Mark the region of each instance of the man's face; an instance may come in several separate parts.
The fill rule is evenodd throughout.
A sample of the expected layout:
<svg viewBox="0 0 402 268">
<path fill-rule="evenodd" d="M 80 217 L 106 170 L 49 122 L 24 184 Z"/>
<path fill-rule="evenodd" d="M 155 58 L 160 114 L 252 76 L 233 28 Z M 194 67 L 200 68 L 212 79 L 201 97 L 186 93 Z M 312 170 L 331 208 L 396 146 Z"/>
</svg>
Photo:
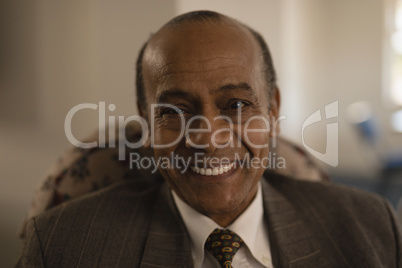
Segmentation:
<svg viewBox="0 0 402 268">
<path fill-rule="evenodd" d="M 173 168 L 160 168 L 161 173 L 176 193 L 189 205 L 222 225 L 227 225 L 233 220 L 249 205 L 257 192 L 257 184 L 263 173 L 265 166 L 238 161 L 247 157 L 261 160 L 268 157 L 269 136 L 267 123 L 270 119 L 268 108 L 268 87 L 262 67 L 262 57 L 257 43 L 247 30 L 235 24 L 210 23 L 188 24 L 174 29 L 163 29 L 150 42 L 144 56 L 143 69 L 147 101 L 149 108 L 154 104 L 168 104 L 179 108 L 174 109 L 160 105 L 153 112 L 147 111 L 150 121 L 154 126 L 154 151 L 156 159 L 167 159 L 173 155 L 178 161 L 171 162 Z M 184 171 L 183 159 L 190 164 L 190 168 Z M 181 117 L 189 130 L 187 134 L 182 124 Z M 165 148 L 156 148 L 156 145 L 166 145 L 171 144 Z M 257 129 L 261 131 L 249 131 Z"/>
</svg>

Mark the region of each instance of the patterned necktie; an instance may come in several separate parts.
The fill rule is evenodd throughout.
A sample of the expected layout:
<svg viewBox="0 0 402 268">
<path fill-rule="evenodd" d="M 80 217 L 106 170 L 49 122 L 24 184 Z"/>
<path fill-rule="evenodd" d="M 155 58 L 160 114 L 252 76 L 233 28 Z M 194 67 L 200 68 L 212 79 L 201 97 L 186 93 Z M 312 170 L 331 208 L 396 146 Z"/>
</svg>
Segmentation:
<svg viewBox="0 0 402 268">
<path fill-rule="evenodd" d="M 238 235 L 231 231 L 226 229 L 219 229 L 217 228 L 210 234 L 205 243 L 205 249 L 209 251 L 216 258 L 220 264 L 222 268 L 232 268 L 232 261 L 233 257 L 236 253 L 243 243 L 243 241 Z"/>
</svg>

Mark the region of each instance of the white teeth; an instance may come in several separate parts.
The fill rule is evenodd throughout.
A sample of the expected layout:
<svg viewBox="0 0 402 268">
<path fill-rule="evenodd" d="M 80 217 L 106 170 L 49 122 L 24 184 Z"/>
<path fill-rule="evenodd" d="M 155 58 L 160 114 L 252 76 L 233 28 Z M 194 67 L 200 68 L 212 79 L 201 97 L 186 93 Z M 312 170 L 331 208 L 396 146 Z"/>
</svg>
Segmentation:
<svg viewBox="0 0 402 268">
<path fill-rule="evenodd" d="M 218 167 L 214 168 L 207 168 L 191 167 L 191 168 L 194 172 L 202 175 L 213 176 L 220 175 L 229 171 L 234 165 L 234 163 L 231 163 L 231 164 Z"/>
</svg>

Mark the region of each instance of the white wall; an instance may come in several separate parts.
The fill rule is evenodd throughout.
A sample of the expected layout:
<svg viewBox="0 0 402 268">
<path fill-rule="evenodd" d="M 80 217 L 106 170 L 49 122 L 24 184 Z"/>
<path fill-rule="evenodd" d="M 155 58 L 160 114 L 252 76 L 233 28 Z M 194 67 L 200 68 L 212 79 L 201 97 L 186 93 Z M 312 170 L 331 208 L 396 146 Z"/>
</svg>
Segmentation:
<svg viewBox="0 0 402 268">
<path fill-rule="evenodd" d="M 379 124 L 383 131 L 384 145 L 382 149 L 384 153 L 393 148 L 402 149 L 402 135 L 396 135 L 389 129 L 389 117 L 390 111 L 382 100 L 382 66 L 383 20 L 383 1 L 347 0 L 332 1 L 310 0 L 298 1 L 288 0 L 286 5 L 291 12 L 285 12 L 292 24 L 288 29 L 288 43 L 293 44 L 283 53 L 293 53 L 292 57 L 284 59 L 284 66 L 293 59 L 294 67 L 290 69 L 295 80 L 289 82 L 287 90 L 294 92 L 297 96 L 298 106 L 282 107 L 291 114 L 297 113 L 299 118 L 284 127 L 284 134 L 289 136 L 296 140 L 301 141 L 301 124 L 305 118 L 316 110 L 335 100 L 339 100 L 339 166 L 335 168 L 328 167 L 332 173 L 354 173 L 370 177 L 375 175 L 375 171 L 378 166 L 372 150 L 367 149 L 347 120 L 346 109 L 354 101 L 365 100 L 371 103 L 380 121 Z M 306 131 L 306 140 L 310 146 L 325 152 L 325 124 L 317 124 Z"/>
<path fill-rule="evenodd" d="M 0 225 L 0 267 L 11 267 L 20 248 L 17 231 L 32 197 L 33 191 L 40 179 L 45 176 L 47 170 L 70 145 L 64 133 L 64 120 L 67 113 L 73 106 L 86 102 L 96 103 L 103 101 L 116 104 L 117 108 L 113 115 L 126 115 L 135 113 L 134 82 L 135 58 L 141 46 L 148 36 L 174 15 L 174 1 L 142 0 L 94 1 L 54 1 L 48 0 L 26 1 L 3 0 L 0 4 L 0 35 L 2 47 L 0 51 Z M 79 138 L 84 138 L 94 131 L 98 126 L 96 110 L 78 113 L 73 122 L 73 132 Z"/>
<path fill-rule="evenodd" d="M 346 108 L 355 101 L 366 100 L 373 104 L 374 110 L 381 121 L 380 125 L 384 130 L 384 138 L 389 143 L 382 148 L 384 152 L 396 147 L 402 148 L 402 135 L 395 135 L 390 131 L 388 121 L 390 112 L 382 101 L 382 81 L 383 1 L 351 0 L 336 0 L 326 1 L 320 0 L 242 1 L 213 1 L 177 0 L 177 14 L 192 10 L 201 9 L 215 10 L 234 17 L 256 29 L 264 36 L 271 50 L 279 77 L 279 85 L 282 95 L 282 103 L 281 114 L 286 115 L 287 119 L 281 122 L 282 135 L 302 145 L 302 125 L 309 115 L 333 101 L 339 100 L 339 118 L 315 124 L 305 129 L 305 141 L 307 145 L 325 154 L 326 142 L 326 123 L 339 122 L 339 165 L 335 168 L 321 162 L 330 173 L 346 173 L 372 177 L 377 167 L 373 151 L 369 148 L 363 148 L 364 144 L 346 118 Z"/>
<path fill-rule="evenodd" d="M 348 172 L 368 174 L 363 170 L 367 163 L 358 152 L 360 144 L 345 117 L 345 110 L 348 105 L 357 100 L 366 99 L 370 101 L 378 102 L 378 97 L 381 93 L 381 42 L 382 10 L 380 1 L 331 1 L 309 0 L 299 1 L 287 0 L 284 6 L 288 12 L 284 12 L 284 21 L 288 21 L 288 25 L 284 29 L 287 47 L 284 55 L 291 55 L 284 59 L 284 67 L 289 63 L 289 68 L 282 69 L 285 73 L 289 73 L 291 81 L 287 81 L 288 74 L 284 74 L 283 82 L 291 101 L 287 107 L 285 102 L 282 111 L 290 117 L 284 122 L 283 134 L 301 143 L 301 131 L 304 120 L 315 111 L 334 101 L 339 100 L 339 118 L 328 122 L 339 121 L 339 166 L 335 168 L 327 167 L 331 172 Z M 311 126 L 305 130 L 305 142 L 310 146 L 318 151 L 325 152 L 326 134 L 325 121 Z"/>
</svg>

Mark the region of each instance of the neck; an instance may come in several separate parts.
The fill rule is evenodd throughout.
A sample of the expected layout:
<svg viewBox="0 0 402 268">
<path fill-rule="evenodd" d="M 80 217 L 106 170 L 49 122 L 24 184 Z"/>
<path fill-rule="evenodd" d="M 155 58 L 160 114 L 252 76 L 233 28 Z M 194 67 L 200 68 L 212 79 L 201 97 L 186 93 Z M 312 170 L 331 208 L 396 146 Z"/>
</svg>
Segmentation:
<svg viewBox="0 0 402 268">
<path fill-rule="evenodd" d="M 225 228 L 235 221 L 241 214 L 244 210 L 239 213 L 238 214 L 229 216 L 230 215 L 206 215 L 220 226 L 224 228 Z"/>
<path fill-rule="evenodd" d="M 237 209 L 228 213 L 220 214 L 208 214 L 206 215 L 220 226 L 224 228 L 225 228 L 231 224 L 245 211 L 255 198 L 257 194 L 258 188 L 257 186 L 257 188 L 252 195 L 245 200 L 239 205 Z"/>
</svg>

